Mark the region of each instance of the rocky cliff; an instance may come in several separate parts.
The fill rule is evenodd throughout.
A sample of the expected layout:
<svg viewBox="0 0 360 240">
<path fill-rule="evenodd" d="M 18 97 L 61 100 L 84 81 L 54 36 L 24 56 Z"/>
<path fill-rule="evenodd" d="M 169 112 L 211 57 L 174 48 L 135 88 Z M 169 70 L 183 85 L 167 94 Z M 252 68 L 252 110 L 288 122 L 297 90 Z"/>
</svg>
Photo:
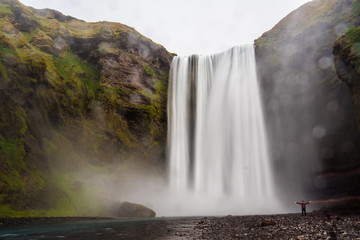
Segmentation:
<svg viewBox="0 0 360 240">
<path fill-rule="evenodd" d="M 354 98 L 354 102 L 357 120 L 358 124 L 360 123 L 360 63 L 360 27 L 351 29 L 339 37 L 335 42 L 333 51 L 334 55 L 335 65 L 337 73 L 340 79 L 346 83 L 350 89 Z"/>
<path fill-rule="evenodd" d="M 289 185 L 288 190 L 297 193 L 311 191 L 319 198 L 358 194 L 358 187 L 354 185 L 347 185 L 328 176 L 341 175 L 358 167 L 359 147 L 359 133 L 357 129 L 352 98 L 349 89 L 338 77 L 336 73 L 332 54 L 333 44 L 337 37 L 350 28 L 360 24 L 360 10 L 358 0 L 314 0 L 304 5 L 291 13 L 282 20 L 272 29 L 255 41 L 259 75 L 263 92 L 268 126 L 271 143 L 271 149 L 276 167 L 278 183 Z M 303 182 L 303 189 L 294 188 Z"/>
<path fill-rule="evenodd" d="M 114 180 L 120 185 L 127 173 L 135 166 L 142 175 L 150 171 L 160 171 L 164 165 L 164 150 L 166 134 L 166 98 L 169 67 L 172 57 L 164 48 L 143 36 L 131 28 L 121 24 L 108 22 L 88 23 L 62 14 L 53 10 L 37 10 L 23 5 L 15 0 L 0 0 L 0 198 L 0 217 L 12 216 L 77 215 L 94 215 L 101 212 L 101 203 L 91 201 L 96 196 L 101 196 Z"/>
</svg>

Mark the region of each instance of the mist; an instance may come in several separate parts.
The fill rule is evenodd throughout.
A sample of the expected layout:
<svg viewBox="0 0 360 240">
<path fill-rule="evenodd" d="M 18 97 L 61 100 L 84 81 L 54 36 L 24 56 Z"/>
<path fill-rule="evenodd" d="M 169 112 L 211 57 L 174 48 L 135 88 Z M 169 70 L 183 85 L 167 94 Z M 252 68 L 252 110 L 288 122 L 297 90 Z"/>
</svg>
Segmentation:
<svg viewBox="0 0 360 240">
<path fill-rule="evenodd" d="M 312 1 L 289 15 L 272 30 L 280 30 L 281 38 L 269 48 L 261 46 L 272 38 L 265 34 L 254 42 L 257 46 L 257 59 L 263 98 L 271 152 L 276 180 L 281 198 L 291 201 L 305 199 L 325 199 L 332 196 L 336 190 L 330 190 L 335 187 L 326 178 L 320 177 L 324 172 L 332 171 L 337 168 L 345 169 L 353 166 L 358 154 L 355 149 L 358 143 L 358 132 L 355 119 L 352 96 L 346 85 L 338 79 L 334 69 L 332 50 L 333 44 L 337 37 L 347 30 L 349 20 L 345 18 L 340 22 L 332 16 L 328 16 L 327 22 L 318 21 L 314 18 L 312 23 L 311 11 L 320 7 L 324 4 L 337 4 L 318 1 Z M 351 5 L 350 1 L 341 3 L 342 11 Z"/>
<path fill-rule="evenodd" d="M 32 129 L 41 128 L 40 134 L 35 136 L 40 139 L 46 174 L 50 176 L 52 189 L 47 189 L 49 202 L 53 203 L 52 207 L 62 210 L 62 215 L 116 215 L 115 210 L 121 202 L 127 201 L 142 204 L 156 211 L 157 216 L 172 216 L 282 213 L 294 211 L 293 201 L 324 199 L 331 197 L 344 197 L 327 178 L 329 172 L 351 168 L 357 158 L 358 135 L 351 96 L 347 87 L 336 77 L 332 55 L 332 45 L 336 38 L 348 28 L 348 18 L 338 24 L 331 16 L 329 22 L 318 22 L 308 25 L 304 21 L 308 16 L 300 11 L 286 17 L 286 24 L 280 22 L 274 29 L 280 31 L 278 35 L 268 32 L 255 42 L 258 82 L 260 86 L 263 112 L 259 113 L 254 100 L 245 100 L 253 103 L 244 108 L 258 115 L 264 115 L 264 125 L 254 121 L 251 114 L 244 118 L 249 119 L 247 127 L 236 125 L 243 112 L 229 110 L 232 102 L 221 105 L 226 100 L 245 96 L 248 92 L 238 94 L 224 89 L 221 84 L 212 92 L 221 97 L 210 100 L 213 105 L 204 109 L 216 109 L 216 111 L 203 116 L 211 121 L 199 126 L 213 131 L 203 135 L 200 142 L 212 146 L 202 153 L 214 166 L 203 164 L 207 177 L 194 184 L 194 157 L 189 160 L 192 170 L 184 174 L 180 190 L 172 183 L 169 157 L 165 157 L 165 144 L 160 135 L 167 135 L 162 127 L 154 128 L 166 121 L 161 116 L 162 101 L 165 95 L 149 96 L 158 92 L 155 85 L 171 56 L 165 50 L 130 30 L 120 34 L 122 40 L 112 45 L 111 24 L 101 29 L 101 41 L 89 41 L 85 38 L 72 38 L 67 44 L 65 38 L 55 38 L 54 48 L 64 52 L 69 44 L 75 54 L 81 53 L 82 61 L 94 61 L 95 56 L 100 58 L 102 87 L 101 100 L 95 100 L 94 96 L 85 96 L 86 100 L 76 102 L 76 97 L 70 94 L 58 99 L 41 95 L 41 91 L 46 92 L 46 87 L 36 89 L 36 99 L 34 104 L 53 101 L 44 112 L 32 109 L 32 120 L 43 117 Z M 237 45 L 239 41 L 224 43 L 219 49 L 205 45 L 190 53 L 211 51 L 216 52 L 230 44 Z M 188 112 L 199 106 L 184 109 L 184 113 L 189 115 L 184 121 L 194 123 L 199 116 Z M 214 24 L 210 36 L 219 35 L 221 41 L 230 31 L 214 34 L 216 28 L 223 29 L 221 25 Z M 247 163 L 237 161 L 254 159 L 257 167 L 249 173 Z M 318 8 L 320 1 L 312 1 L 302 8 L 309 10 Z M 236 192 L 235 185 L 241 185 L 251 198 Z M 202 192 L 195 188 L 204 184 L 207 189 L 215 188 L 214 192 Z M 263 162 L 257 162 L 253 155 L 263 155 L 269 153 Z M 196 45 L 208 42 L 217 42 L 208 36 L 205 40 L 200 38 Z M 253 128 L 252 123 L 259 124 L 254 129 L 266 128 L 260 132 L 244 131 Z M 228 85 L 235 86 L 226 76 L 229 71 L 221 71 Z M 74 87 L 70 92 L 81 96 L 81 90 Z M 266 136 L 267 146 L 260 147 L 264 141 L 257 136 Z M 219 115 L 225 116 L 232 121 L 218 120 Z M 193 99 L 189 94 L 183 99 L 191 103 Z M 70 28 L 79 32 L 76 21 Z M 195 142 L 190 133 L 185 141 Z M 188 40 L 192 43 L 196 40 L 195 34 Z M 79 109 L 71 108 L 73 103 L 79 104 Z M 77 48 L 76 43 L 81 43 L 85 49 Z M 234 62 L 227 62 L 223 68 L 231 66 Z M 155 71 L 151 68 L 151 64 L 157 65 Z M 245 157 L 238 152 L 248 152 Z M 345 0 L 342 9 L 348 7 Z M 164 90 L 168 83 L 162 83 Z M 235 164 L 241 168 L 232 168 Z M 232 178 L 240 180 L 234 183 Z M 239 134 L 242 130 L 247 134 Z M 253 138 L 254 142 L 246 141 Z M 180 143 L 175 141 L 174 146 Z"/>
</svg>

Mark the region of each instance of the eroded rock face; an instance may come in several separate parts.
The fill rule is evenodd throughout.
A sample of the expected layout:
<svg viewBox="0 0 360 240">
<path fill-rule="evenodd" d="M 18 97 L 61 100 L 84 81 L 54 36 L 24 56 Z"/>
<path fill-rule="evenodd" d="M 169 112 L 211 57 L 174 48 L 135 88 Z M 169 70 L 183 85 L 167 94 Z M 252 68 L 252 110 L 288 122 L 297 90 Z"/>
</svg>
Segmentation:
<svg viewBox="0 0 360 240">
<path fill-rule="evenodd" d="M 354 100 L 354 104 L 356 112 L 358 125 L 360 122 L 360 28 L 356 28 L 350 30 L 340 37 L 335 41 L 333 51 L 334 57 L 334 61 L 337 74 L 341 80 L 345 82 L 348 86 L 352 93 Z"/>
<path fill-rule="evenodd" d="M 104 174 L 111 178 L 123 178 L 136 167 L 137 171 L 149 172 L 153 169 L 160 171 L 164 164 L 166 129 L 166 102 L 168 75 L 172 55 L 164 48 L 125 25 L 107 22 L 89 23 L 67 16 L 52 10 L 38 10 L 22 5 L 19 1 L 7 0 L 0 0 L 0 93 L 0 206 L 6 206 L 6 211 L 0 210 L 0 216 L 5 213 L 11 216 L 18 214 L 26 216 L 26 210 L 40 208 L 57 210 L 59 202 L 65 203 L 60 208 L 69 210 L 73 215 L 90 214 L 94 208 L 90 205 L 86 208 L 79 207 L 82 198 L 90 191 L 87 182 L 89 178 L 79 176 Z M 94 185 L 90 189 L 99 189 L 94 198 L 100 194 L 102 187 Z M 75 181 L 81 183 L 81 189 L 74 188 Z"/>
<path fill-rule="evenodd" d="M 340 81 L 336 73 L 332 54 L 334 41 L 350 26 L 358 26 L 360 22 L 358 7 L 358 1 L 350 0 L 319 0 L 309 2 L 291 13 L 283 19 L 272 29 L 255 41 L 259 77 L 263 93 L 269 137 L 272 141 L 270 143 L 276 170 L 278 171 L 275 175 L 280 185 L 291 178 L 296 187 L 301 183 L 306 183 L 303 187 L 307 193 L 311 188 L 320 197 L 326 197 L 327 182 L 320 186 L 308 178 L 318 173 L 345 171 L 358 166 L 359 148 L 359 133 L 357 129 L 352 98 L 350 91 L 344 82 Z M 298 193 L 302 188 L 295 187 L 288 190 Z M 338 193 L 343 190 L 337 186 Z"/>
</svg>

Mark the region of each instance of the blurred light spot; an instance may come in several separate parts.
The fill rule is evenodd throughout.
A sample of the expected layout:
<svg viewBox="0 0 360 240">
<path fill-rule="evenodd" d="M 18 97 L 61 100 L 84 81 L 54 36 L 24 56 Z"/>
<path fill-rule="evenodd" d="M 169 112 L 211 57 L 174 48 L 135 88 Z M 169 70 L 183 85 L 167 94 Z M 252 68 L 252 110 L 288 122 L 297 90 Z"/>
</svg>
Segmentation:
<svg viewBox="0 0 360 240">
<path fill-rule="evenodd" d="M 279 100 L 281 104 L 285 106 L 289 105 L 292 101 L 290 96 L 286 94 L 282 94 L 284 95 L 281 95 Z"/>
<path fill-rule="evenodd" d="M 337 111 L 337 110 L 339 106 L 338 102 L 335 100 L 333 100 L 329 102 L 328 103 L 326 106 L 327 110 L 333 112 Z"/>
<path fill-rule="evenodd" d="M 277 111 L 279 108 L 279 102 L 277 100 L 273 99 L 269 101 L 268 104 L 269 109 L 271 109 L 273 111 Z"/>
<path fill-rule="evenodd" d="M 343 142 L 341 145 L 341 148 L 343 152 L 348 153 L 350 153 L 354 151 L 355 147 L 355 145 L 350 141 L 345 141 L 347 142 Z"/>
<path fill-rule="evenodd" d="M 308 74 L 304 72 L 300 72 L 302 73 L 297 74 L 297 81 L 302 84 L 308 84 L 309 80 Z"/>
<path fill-rule="evenodd" d="M 333 63 L 333 58 L 329 56 L 325 57 L 323 57 L 319 60 L 318 64 L 319 68 L 324 69 L 329 68 Z"/>
<path fill-rule="evenodd" d="M 307 91 L 309 88 L 309 78 L 307 73 L 302 72 L 296 75 L 298 86 L 299 84 L 299 90 L 303 92 Z"/>
<path fill-rule="evenodd" d="M 326 134 L 326 129 L 325 127 L 321 125 L 316 125 L 318 126 L 314 127 L 312 133 L 313 133 L 313 137 L 318 138 L 319 138 L 319 139 L 324 137 Z"/>
<path fill-rule="evenodd" d="M 294 55 L 297 51 L 298 49 L 297 45 L 291 43 L 291 44 L 286 45 L 285 48 L 285 54 L 289 56 L 290 56 Z"/>
<path fill-rule="evenodd" d="M 347 25 L 343 23 L 339 23 L 339 24 L 335 26 L 334 31 L 336 35 L 340 35 L 344 32 L 348 30 L 348 29 Z"/>
</svg>

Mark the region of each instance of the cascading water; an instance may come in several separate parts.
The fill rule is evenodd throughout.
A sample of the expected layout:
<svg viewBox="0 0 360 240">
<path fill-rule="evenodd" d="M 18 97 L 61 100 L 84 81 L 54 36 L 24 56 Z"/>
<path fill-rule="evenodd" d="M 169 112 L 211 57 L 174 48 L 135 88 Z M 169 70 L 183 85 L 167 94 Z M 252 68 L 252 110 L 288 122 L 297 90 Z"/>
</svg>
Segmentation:
<svg viewBox="0 0 360 240">
<path fill-rule="evenodd" d="M 176 215 L 219 214 L 242 214 L 272 212 L 277 204 L 274 191 L 272 172 L 268 154 L 266 134 L 256 73 L 256 66 L 253 46 L 239 46 L 222 53 L 208 56 L 202 56 L 174 57 L 171 67 L 168 106 L 168 170 L 170 185 L 174 197 L 179 199 Z"/>
</svg>

